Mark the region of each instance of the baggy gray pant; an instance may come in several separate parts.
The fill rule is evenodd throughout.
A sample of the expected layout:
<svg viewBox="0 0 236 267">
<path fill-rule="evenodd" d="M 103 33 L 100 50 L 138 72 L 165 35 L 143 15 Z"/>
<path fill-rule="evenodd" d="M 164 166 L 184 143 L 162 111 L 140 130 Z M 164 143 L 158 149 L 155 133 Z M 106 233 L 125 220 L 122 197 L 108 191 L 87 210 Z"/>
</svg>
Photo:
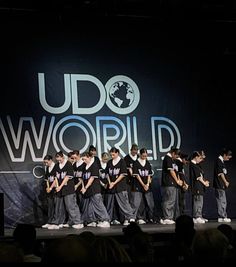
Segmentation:
<svg viewBox="0 0 236 267">
<path fill-rule="evenodd" d="M 221 218 L 227 218 L 227 214 L 226 210 L 227 206 L 227 202 L 225 190 L 221 189 L 215 189 L 215 193 L 217 205 L 218 217 Z"/>
<path fill-rule="evenodd" d="M 162 187 L 163 193 L 162 206 L 164 220 L 165 219 L 175 220 L 174 219 L 176 205 L 177 193 L 177 188 L 173 186 L 169 186 L 167 187 Z"/>
</svg>

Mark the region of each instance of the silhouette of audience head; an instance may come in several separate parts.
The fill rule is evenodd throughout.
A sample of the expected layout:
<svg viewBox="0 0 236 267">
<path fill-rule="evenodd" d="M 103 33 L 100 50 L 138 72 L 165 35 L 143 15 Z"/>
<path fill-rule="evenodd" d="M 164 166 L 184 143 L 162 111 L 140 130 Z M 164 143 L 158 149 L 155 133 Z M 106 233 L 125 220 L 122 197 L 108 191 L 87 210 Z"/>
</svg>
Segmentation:
<svg viewBox="0 0 236 267">
<path fill-rule="evenodd" d="M 24 261 L 23 254 L 22 250 L 19 247 L 12 243 L 2 242 L 0 242 L 0 263 L 17 263 L 22 262 Z"/>
<path fill-rule="evenodd" d="M 193 258 L 195 262 L 200 263 L 211 262 L 220 263 L 224 262 L 227 257 L 229 242 L 225 235 L 217 229 L 206 229 L 208 230 L 201 231 L 197 231 L 193 240 L 192 246 Z"/>
<path fill-rule="evenodd" d="M 230 225 L 226 224 L 221 224 L 216 228 L 220 231 L 228 238 L 230 244 L 233 244 L 234 242 L 234 233 L 233 229 Z"/>
<path fill-rule="evenodd" d="M 34 226 L 29 224 L 18 224 L 14 230 L 13 235 L 14 240 L 18 243 L 23 250 L 25 255 L 33 252 L 35 246 L 36 238 L 36 230 Z"/>
<path fill-rule="evenodd" d="M 61 263 L 68 262 L 66 263 L 79 262 L 90 262 L 93 255 L 91 255 L 91 247 L 88 243 L 78 236 L 76 235 L 69 235 L 65 237 L 53 240 L 45 249 L 42 259 L 42 263 Z"/>
<path fill-rule="evenodd" d="M 138 224 L 134 222 L 131 222 L 127 227 L 123 228 L 123 232 L 126 238 L 130 238 L 131 237 L 135 234 L 141 232 L 142 232 L 142 230 Z"/>
<path fill-rule="evenodd" d="M 175 227 L 175 231 L 177 239 L 180 240 L 184 241 L 186 244 L 191 245 L 193 237 L 195 233 L 193 218 L 188 215 L 179 215 L 181 216 L 177 217 Z"/>
<path fill-rule="evenodd" d="M 102 237 L 97 237 L 93 244 L 93 251 L 96 255 L 95 260 L 97 262 L 131 262 L 131 260 L 128 254 L 121 244 L 117 242 L 114 238 L 105 236 L 100 236 Z"/>
</svg>

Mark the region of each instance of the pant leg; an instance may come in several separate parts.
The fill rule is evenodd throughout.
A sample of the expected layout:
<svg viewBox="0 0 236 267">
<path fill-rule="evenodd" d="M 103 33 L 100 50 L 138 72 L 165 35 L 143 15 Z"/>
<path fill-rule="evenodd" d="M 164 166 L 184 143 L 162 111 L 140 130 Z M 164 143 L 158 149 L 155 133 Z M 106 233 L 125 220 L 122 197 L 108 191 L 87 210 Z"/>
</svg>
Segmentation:
<svg viewBox="0 0 236 267">
<path fill-rule="evenodd" d="M 105 206 L 111 221 L 116 220 L 118 219 L 114 217 L 114 210 L 115 206 L 114 208 L 115 200 L 115 194 L 105 194 L 104 196 L 104 200 Z"/>
<path fill-rule="evenodd" d="M 172 220 L 174 219 L 174 215 L 176 204 L 177 188 L 175 187 L 163 187 L 163 200 L 162 204 L 163 212 L 164 219 L 168 219 Z"/>
<path fill-rule="evenodd" d="M 153 221 L 154 217 L 154 205 L 155 207 L 154 202 L 153 194 L 150 190 L 149 192 L 144 193 L 144 196 L 146 200 L 146 203 L 149 220 L 152 219 Z"/>
<path fill-rule="evenodd" d="M 135 219 L 134 211 L 131 206 L 128 199 L 128 195 L 127 191 L 121 191 L 123 192 L 115 193 L 115 197 L 119 206 L 119 207 L 124 215 L 126 220 Z"/>
<path fill-rule="evenodd" d="M 186 214 L 185 213 L 185 191 L 181 189 L 179 191 L 179 209 L 180 215 Z"/>
<path fill-rule="evenodd" d="M 194 218 L 198 218 L 198 217 L 202 218 L 203 201 L 203 195 L 194 195 L 193 198 L 193 216 Z"/>
<path fill-rule="evenodd" d="M 137 216 L 138 214 L 139 208 L 141 203 L 142 197 L 142 192 L 131 192 L 131 196 L 130 203 L 131 206 L 134 210 L 134 216 L 138 219 L 142 219 Z"/>
<path fill-rule="evenodd" d="M 65 219 L 65 209 L 64 204 L 63 197 L 61 197 L 55 196 L 55 212 L 53 218 L 51 222 L 51 224 L 57 224 L 55 225 L 63 224 Z"/>
<path fill-rule="evenodd" d="M 110 221 L 110 218 L 106 209 L 103 202 L 102 195 L 99 193 L 90 197 L 90 201 L 93 209 L 93 211 L 98 221 Z"/>
<path fill-rule="evenodd" d="M 83 198 L 82 204 L 81 208 L 82 220 L 85 224 L 88 224 L 92 222 L 96 222 L 96 217 L 94 213 L 90 199 L 91 198 Z"/>
<path fill-rule="evenodd" d="M 54 197 L 51 196 L 47 198 L 48 206 L 48 222 L 50 225 L 53 220 L 54 215 L 55 211 L 55 201 Z"/>
<path fill-rule="evenodd" d="M 81 214 L 79 208 L 77 204 L 76 198 L 76 194 L 74 193 L 72 194 L 66 195 L 62 198 L 64 198 L 65 207 L 68 213 L 69 217 L 69 221 L 73 224 L 79 224 L 83 223 L 81 216 Z"/>
<path fill-rule="evenodd" d="M 227 216 L 226 207 L 227 209 L 227 202 L 226 197 L 225 190 L 219 189 L 215 189 L 215 193 L 217 205 L 218 214 L 219 218 L 226 218 Z"/>
</svg>

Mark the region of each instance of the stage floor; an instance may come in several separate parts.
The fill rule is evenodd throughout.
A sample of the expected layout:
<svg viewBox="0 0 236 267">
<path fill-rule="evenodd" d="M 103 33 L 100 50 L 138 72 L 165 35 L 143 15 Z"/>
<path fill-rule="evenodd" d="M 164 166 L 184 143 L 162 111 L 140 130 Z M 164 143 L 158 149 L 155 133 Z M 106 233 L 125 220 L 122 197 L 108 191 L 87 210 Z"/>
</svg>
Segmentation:
<svg viewBox="0 0 236 267">
<path fill-rule="evenodd" d="M 85 231 L 89 231 L 93 233 L 98 236 L 117 236 L 115 237 L 123 236 L 123 229 L 127 226 L 120 225 L 116 225 L 109 228 L 91 227 L 85 227 L 79 230 L 71 228 L 64 228 L 57 230 L 53 230 L 38 228 L 36 228 L 37 235 L 37 239 L 42 240 L 53 239 L 63 237 L 70 234 L 79 234 Z M 173 234 L 175 230 L 175 225 L 163 225 L 156 223 L 158 224 L 145 224 L 140 226 L 143 231 L 148 233 L 152 235 L 157 235 L 161 236 Z M 221 224 L 216 221 L 211 221 L 204 224 L 195 224 L 194 226 L 196 230 L 202 230 L 212 228 L 217 228 Z M 13 234 L 14 229 L 4 229 L 4 238 L 11 239 Z M 232 222 L 228 224 L 232 227 L 235 232 L 236 230 L 236 220 L 232 220 Z"/>
</svg>

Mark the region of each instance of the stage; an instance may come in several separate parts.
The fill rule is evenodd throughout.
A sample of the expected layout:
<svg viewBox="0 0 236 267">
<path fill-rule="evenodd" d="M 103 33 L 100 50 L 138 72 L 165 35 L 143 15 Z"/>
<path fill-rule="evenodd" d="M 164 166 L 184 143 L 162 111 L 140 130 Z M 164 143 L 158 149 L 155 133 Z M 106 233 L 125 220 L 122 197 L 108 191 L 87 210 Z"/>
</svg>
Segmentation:
<svg viewBox="0 0 236 267">
<path fill-rule="evenodd" d="M 45 240 L 59 238 L 72 234 L 79 234 L 85 231 L 89 231 L 98 236 L 112 236 L 118 239 L 122 239 L 123 235 L 123 229 L 128 226 L 116 225 L 109 228 L 91 227 L 85 227 L 78 230 L 71 227 L 67 228 L 62 228 L 58 230 L 53 230 L 38 228 L 36 228 L 37 236 L 37 240 Z M 157 223 L 153 224 L 144 224 L 140 226 L 143 231 L 148 233 L 154 237 L 154 239 L 160 241 L 160 242 L 168 240 L 172 237 L 175 231 L 175 225 L 164 225 Z M 217 228 L 222 223 L 218 223 L 216 220 L 212 220 L 204 224 L 194 224 L 194 227 L 197 231 L 207 229 L 213 228 Z M 11 239 L 13 234 L 14 229 L 4 229 L 4 235 L 3 239 Z M 232 220 L 232 222 L 228 224 L 232 227 L 235 232 L 236 230 L 236 220 Z"/>
</svg>

